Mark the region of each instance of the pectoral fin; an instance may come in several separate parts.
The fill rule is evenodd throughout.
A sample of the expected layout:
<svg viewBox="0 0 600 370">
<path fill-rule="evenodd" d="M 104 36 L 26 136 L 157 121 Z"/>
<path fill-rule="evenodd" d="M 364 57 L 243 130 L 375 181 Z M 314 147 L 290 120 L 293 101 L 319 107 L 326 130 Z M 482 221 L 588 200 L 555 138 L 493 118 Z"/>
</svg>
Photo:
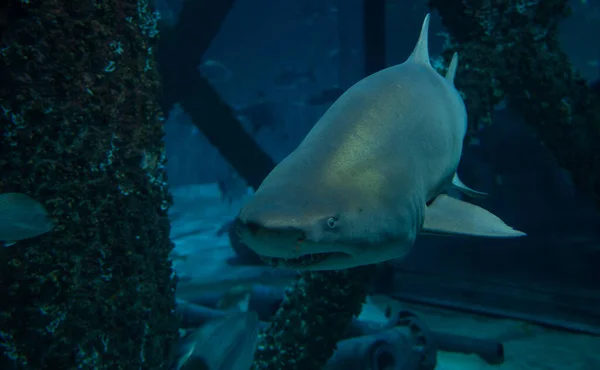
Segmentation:
<svg viewBox="0 0 600 370">
<path fill-rule="evenodd" d="M 478 191 L 470 188 L 463 183 L 462 182 L 459 178 L 457 174 L 455 173 L 452 181 L 452 185 L 460 191 L 466 195 L 473 198 L 482 198 L 487 197 L 488 193 Z"/>
<path fill-rule="evenodd" d="M 512 228 L 504 223 L 501 219 L 484 209 L 475 205 L 441 194 L 433 202 L 426 210 L 424 224 L 422 230 L 422 234 L 454 235 L 464 235 L 486 237 L 516 237 L 525 236 L 526 234 Z"/>
</svg>

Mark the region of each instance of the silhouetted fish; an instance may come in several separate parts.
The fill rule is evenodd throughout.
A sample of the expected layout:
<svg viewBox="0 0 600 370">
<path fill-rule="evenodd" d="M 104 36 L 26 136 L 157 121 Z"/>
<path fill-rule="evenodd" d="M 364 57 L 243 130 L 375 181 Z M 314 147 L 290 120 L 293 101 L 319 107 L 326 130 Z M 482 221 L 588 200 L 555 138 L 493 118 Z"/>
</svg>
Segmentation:
<svg viewBox="0 0 600 370">
<path fill-rule="evenodd" d="M 284 88 L 297 88 L 301 84 L 308 82 L 316 82 L 315 71 L 313 67 L 306 69 L 294 68 L 290 67 L 285 69 L 279 74 L 275 78 L 273 82 L 277 87 Z"/>
<path fill-rule="evenodd" d="M 211 321 L 199 328 L 193 333 L 183 340 L 180 349 L 180 358 L 175 370 L 248 370 L 251 366 L 257 346 L 259 322 L 258 315 L 254 312 L 242 312 L 233 314 L 225 318 Z"/>
<path fill-rule="evenodd" d="M 48 232 L 53 229 L 55 225 L 54 221 L 50 218 L 44 206 L 37 201 L 26 195 L 21 193 L 4 193 L 0 195 L 0 240 L 3 241 L 5 246 L 9 246 L 20 240 L 34 237 Z"/>
</svg>

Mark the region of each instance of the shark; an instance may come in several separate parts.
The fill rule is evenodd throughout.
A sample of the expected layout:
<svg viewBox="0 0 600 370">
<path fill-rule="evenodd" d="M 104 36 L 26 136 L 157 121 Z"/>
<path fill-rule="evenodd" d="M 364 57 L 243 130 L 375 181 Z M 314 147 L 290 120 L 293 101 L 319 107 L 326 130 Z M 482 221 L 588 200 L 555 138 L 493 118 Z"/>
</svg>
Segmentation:
<svg viewBox="0 0 600 370">
<path fill-rule="evenodd" d="M 241 209 L 235 221 L 236 230 L 242 242 L 272 266 L 308 271 L 337 270 L 378 263 L 405 257 L 411 250 L 418 236 L 429 234 L 501 238 L 522 237 L 526 234 L 509 226 L 500 218 L 481 207 L 448 195 L 449 189 L 455 188 L 469 197 L 482 197 L 488 194 L 469 188 L 459 179 L 457 172 L 467 128 L 467 115 L 464 102 L 454 83 L 459 57 L 455 53 L 444 77 L 431 66 L 428 48 L 429 14 L 424 20 L 418 41 L 412 53 L 405 62 L 374 73 L 355 83 L 332 104 L 297 147 L 270 172 L 253 195 Z"/>
</svg>

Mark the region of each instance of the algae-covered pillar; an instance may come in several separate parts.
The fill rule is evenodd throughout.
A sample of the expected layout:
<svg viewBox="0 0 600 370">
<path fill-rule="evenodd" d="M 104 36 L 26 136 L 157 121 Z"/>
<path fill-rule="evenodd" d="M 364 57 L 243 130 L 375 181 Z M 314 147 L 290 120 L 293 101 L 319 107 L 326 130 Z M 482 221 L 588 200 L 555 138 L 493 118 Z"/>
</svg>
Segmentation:
<svg viewBox="0 0 600 370">
<path fill-rule="evenodd" d="M 457 88 L 463 92 L 469 116 L 470 129 L 475 132 L 479 125 L 490 123 L 493 107 L 504 99 L 509 107 L 524 116 L 526 123 L 535 128 L 544 144 L 550 149 L 560 165 L 570 172 L 575 183 L 593 197 L 596 204 L 600 208 L 600 100 L 600 96 L 592 93 L 586 82 L 574 69 L 558 40 L 558 27 L 561 20 L 568 16 L 570 11 L 567 0 L 521 0 L 499 1 L 463 0 L 429 0 L 430 7 L 439 11 L 444 25 L 450 33 L 445 53 L 447 60 L 455 50 L 459 52 L 460 60 L 456 80 Z"/>
<path fill-rule="evenodd" d="M 42 203 L 58 225 L 47 234 L 0 249 L 0 369 L 165 369 L 177 334 L 174 293 L 175 281 L 168 256 L 173 246 L 169 238 L 168 209 L 171 201 L 166 184 L 161 113 L 156 103 L 159 81 L 154 59 L 158 14 L 152 10 L 148 0 L 52 0 L 36 1 L 10 0 L 0 8 L 0 107 L 0 126 L 2 133 L 0 144 L 0 192 L 18 192 L 26 194 Z"/>
<path fill-rule="evenodd" d="M 252 370 L 321 370 L 334 352 L 338 341 L 343 340 L 346 330 L 353 318 L 359 314 L 365 299 L 371 278 L 375 271 L 375 266 L 363 266 L 346 270 L 303 273 L 286 292 L 282 304 L 266 330 L 261 334 Z"/>
</svg>

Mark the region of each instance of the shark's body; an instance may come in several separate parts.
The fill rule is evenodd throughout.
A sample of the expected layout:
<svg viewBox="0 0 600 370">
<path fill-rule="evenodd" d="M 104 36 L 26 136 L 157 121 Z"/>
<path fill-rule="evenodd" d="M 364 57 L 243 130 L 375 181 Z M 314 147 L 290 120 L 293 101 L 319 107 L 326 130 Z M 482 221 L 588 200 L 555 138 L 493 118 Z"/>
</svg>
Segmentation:
<svg viewBox="0 0 600 370">
<path fill-rule="evenodd" d="M 403 257 L 411 248 L 418 234 L 423 231 L 446 234 L 460 234 L 499 237 L 521 236 L 525 234 L 514 230 L 488 211 L 442 194 L 453 184 L 471 196 L 481 194 L 464 186 L 456 175 L 467 125 L 467 118 L 464 103 L 453 83 L 457 60 L 455 55 L 446 78 L 440 76 L 430 65 L 427 47 L 428 15 L 416 48 L 405 63 L 378 72 L 358 82 L 339 98 L 316 124 L 299 146 L 270 173 L 252 198 L 239 214 L 239 231 L 243 241 L 261 256 L 270 257 L 274 264 L 301 269 L 320 270 L 345 268 Z"/>
</svg>

